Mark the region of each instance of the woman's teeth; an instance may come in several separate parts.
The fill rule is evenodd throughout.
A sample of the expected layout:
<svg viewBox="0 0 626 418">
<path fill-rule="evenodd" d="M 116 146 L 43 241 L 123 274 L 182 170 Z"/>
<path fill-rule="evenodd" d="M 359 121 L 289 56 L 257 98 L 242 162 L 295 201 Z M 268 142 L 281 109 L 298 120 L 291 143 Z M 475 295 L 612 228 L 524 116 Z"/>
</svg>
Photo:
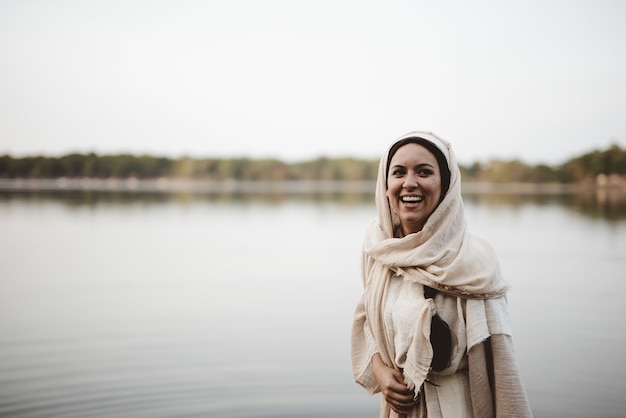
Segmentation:
<svg viewBox="0 0 626 418">
<path fill-rule="evenodd" d="M 404 196 L 399 199 L 404 203 L 418 203 L 422 201 L 423 199 L 423 197 L 419 196 Z"/>
</svg>

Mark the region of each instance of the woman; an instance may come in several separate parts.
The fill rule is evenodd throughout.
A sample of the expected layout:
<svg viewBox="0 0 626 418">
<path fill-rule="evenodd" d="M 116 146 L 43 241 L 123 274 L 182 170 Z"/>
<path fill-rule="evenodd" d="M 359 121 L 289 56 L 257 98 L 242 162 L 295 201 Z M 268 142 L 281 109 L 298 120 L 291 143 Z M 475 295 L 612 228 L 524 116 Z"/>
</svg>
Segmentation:
<svg viewBox="0 0 626 418">
<path fill-rule="evenodd" d="M 380 160 L 376 191 L 377 218 L 370 224 L 363 248 L 363 296 L 356 309 L 352 332 L 351 355 L 355 380 L 371 393 L 382 392 L 380 417 L 532 417 L 514 356 L 506 298 L 506 286 L 501 276 L 497 257 L 490 246 L 467 231 L 461 193 L 460 174 L 455 157 L 448 143 L 432 133 L 412 132 L 396 140 Z"/>
</svg>

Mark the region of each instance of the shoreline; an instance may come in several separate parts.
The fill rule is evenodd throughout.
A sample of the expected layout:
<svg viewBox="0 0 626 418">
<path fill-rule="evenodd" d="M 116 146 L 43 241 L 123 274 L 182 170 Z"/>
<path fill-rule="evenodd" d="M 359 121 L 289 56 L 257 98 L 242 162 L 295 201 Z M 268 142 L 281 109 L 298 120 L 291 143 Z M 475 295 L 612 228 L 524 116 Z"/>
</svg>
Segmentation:
<svg viewBox="0 0 626 418">
<path fill-rule="evenodd" d="M 138 193 L 179 193 L 202 194 L 240 193 L 251 194 L 270 194 L 274 193 L 295 194 L 328 193 L 374 194 L 375 181 L 337 181 L 315 180 L 271 181 L 243 181 L 233 180 L 219 181 L 203 179 L 178 179 L 174 178 L 140 179 L 131 177 L 126 179 L 112 178 L 105 179 L 95 178 L 20 179 L 0 179 L 0 193 L 4 192 L 71 191 L 119 192 Z M 470 195 L 494 194 L 529 195 L 564 195 L 603 191 L 626 195 L 626 186 L 622 184 L 564 183 L 508 183 L 474 182 L 462 182 L 462 193 Z"/>
</svg>

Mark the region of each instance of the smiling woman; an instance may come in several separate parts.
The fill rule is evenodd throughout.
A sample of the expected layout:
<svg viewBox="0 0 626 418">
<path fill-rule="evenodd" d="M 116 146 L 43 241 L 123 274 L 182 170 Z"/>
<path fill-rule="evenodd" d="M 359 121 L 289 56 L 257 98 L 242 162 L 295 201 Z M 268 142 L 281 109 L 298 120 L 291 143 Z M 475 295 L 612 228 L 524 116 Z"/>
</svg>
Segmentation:
<svg viewBox="0 0 626 418">
<path fill-rule="evenodd" d="M 531 414 L 514 356 L 506 297 L 507 287 L 502 278 L 497 258 L 491 246 L 467 232 L 460 190 L 460 172 L 449 144 L 431 133 L 413 132 L 402 137 L 391 146 L 380 161 L 376 192 L 377 218 L 370 226 L 363 248 L 363 296 L 356 309 L 352 332 L 352 366 L 355 380 L 371 393 L 382 392 L 380 417 L 511 416 L 527 417 Z"/>
</svg>

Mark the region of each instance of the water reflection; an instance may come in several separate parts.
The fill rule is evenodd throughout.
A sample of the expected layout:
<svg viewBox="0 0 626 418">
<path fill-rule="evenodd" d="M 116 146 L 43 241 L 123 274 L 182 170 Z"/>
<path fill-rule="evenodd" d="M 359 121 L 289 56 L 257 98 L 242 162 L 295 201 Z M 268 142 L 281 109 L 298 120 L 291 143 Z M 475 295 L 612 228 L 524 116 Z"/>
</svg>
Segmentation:
<svg viewBox="0 0 626 418">
<path fill-rule="evenodd" d="M 71 206 L 109 204 L 127 204 L 140 201 L 144 204 L 158 204 L 166 202 L 191 202 L 195 200 L 216 201 L 228 203 L 241 203 L 260 202 L 278 204 L 287 201 L 318 202 L 333 202 L 349 205 L 373 203 L 374 195 L 374 184 L 370 182 L 325 182 L 261 183 L 249 182 L 245 183 L 229 182 L 221 184 L 207 183 L 195 184 L 187 182 L 174 184 L 169 188 L 164 188 L 157 183 L 145 185 L 139 180 L 132 188 L 114 187 L 115 188 L 79 186 L 58 188 L 56 183 L 36 183 L 28 187 L 7 187 L 5 183 L 0 184 L 0 202 L 15 199 L 34 201 L 45 199 L 58 201 Z M 615 221 L 626 219 L 626 190 L 619 188 L 563 188 L 531 186 L 525 187 L 501 185 L 497 187 L 472 184 L 463 184 L 463 197 L 466 202 L 496 206 L 508 206 L 517 207 L 530 204 L 539 206 L 556 205 L 593 218 Z"/>
<path fill-rule="evenodd" d="M 507 192 L 464 192 L 463 197 L 465 202 L 495 206 L 519 207 L 526 205 L 548 206 L 555 205 L 589 217 L 611 221 L 617 221 L 626 219 L 626 191 L 616 190 L 598 189 L 596 190 L 583 190 L 575 192 L 561 193 L 518 193 L 514 190 Z"/>
<path fill-rule="evenodd" d="M 366 203 L 372 199 L 373 185 L 369 182 L 288 182 L 284 183 L 252 182 L 228 182 L 222 183 L 200 182 L 185 182 L 172 184 L 168 189 L 161 188 L 139 181 L 137 186 L 130 189 L 122 187 L 92 187 L 78 183 L 73 187 L 58 187 L 56 182 L 11 183 L 0 181 L 0 198 L 5 200 L 13 198 L 30 199 L 51 199 L 58 200 L 70 205 L 79 205 L 105 203 L 123 203 L 140 200 L 150 203 L 160 203 L 173 200 L 183 202 L 198 199 L 202 200 L 241 203 L 255 201 L 280 203 L 288 200 L 311 201 L 332 201 L 349 204 Z"/>
</svg>

